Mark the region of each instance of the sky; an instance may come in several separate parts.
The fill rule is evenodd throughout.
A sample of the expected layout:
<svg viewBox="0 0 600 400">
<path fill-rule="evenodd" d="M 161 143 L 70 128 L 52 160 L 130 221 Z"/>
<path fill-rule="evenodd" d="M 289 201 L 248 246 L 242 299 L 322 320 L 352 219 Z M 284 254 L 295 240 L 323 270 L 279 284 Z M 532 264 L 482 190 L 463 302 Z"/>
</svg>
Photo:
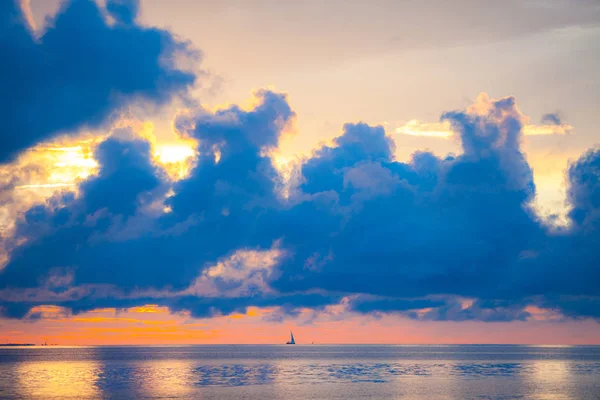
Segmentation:
<svg viewBox="0 0 600 400">
<path fill-rule="evenodd" d="M 596 125 L 600 88 L 600 5 L 595 1 L 350 1 L 307 1 L 11 0 L 0 4 L 0 46 L 5 60 L 0 80 L 0 222 L 0 342 L 76 344 L 284 343 L 293 329 L 298 343 L 479 343 L 600 344 L 600 137 Z"/>
</svg>

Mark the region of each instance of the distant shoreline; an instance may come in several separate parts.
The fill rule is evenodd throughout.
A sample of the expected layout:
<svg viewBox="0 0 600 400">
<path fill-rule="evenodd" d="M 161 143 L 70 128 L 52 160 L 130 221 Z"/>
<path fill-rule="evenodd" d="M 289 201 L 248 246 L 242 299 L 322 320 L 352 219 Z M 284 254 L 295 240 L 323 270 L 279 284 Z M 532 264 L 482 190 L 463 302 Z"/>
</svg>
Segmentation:
<svg viewBox="0 0 600 400">
<path fill-rule="evenodd" d="M 30 346 L 36 346 L 36 344 L 26 343 L 7 343 L 3 344 L 0 344 L 0 347 L 13 347 Z"/>
</svg>

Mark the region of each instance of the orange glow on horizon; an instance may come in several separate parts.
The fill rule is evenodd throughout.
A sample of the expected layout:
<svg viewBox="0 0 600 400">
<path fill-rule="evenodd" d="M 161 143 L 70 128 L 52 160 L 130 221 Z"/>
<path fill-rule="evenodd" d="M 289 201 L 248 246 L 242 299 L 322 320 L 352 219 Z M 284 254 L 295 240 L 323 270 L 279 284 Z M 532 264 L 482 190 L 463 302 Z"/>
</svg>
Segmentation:
<svg viewBox="0 0 600 400">
<path fill-rule="evenodd" d="M 600 324 L 593 321 L 558 321 L 552 318 L 550 312 L 531 308 L 527 310 L 535 315 L 530 321 L 523 321 L 488 323 L 469 321 L 458 322 L 416 321 L 392 315 L 383 315 L 376 317 L 354 314 L 339 314 L 344 306 L 336 306 L 320 315 L 309 309 L 303 310 L 296 317 L 269 318 L 279 311 L 274 308 L 263 308 L 251 307 L 243 314 L 198 319 L 190 317 L 189 313 L 168 313 L 164 307 L 146 305 L 122 310 L 109 309 L 95 310 L 73 316 L 64 314 L 64 309 L 54 306 L 39 306 L 35 312 L 41 312 L 41 318 L 32 323 L 25 320 L 0 320 L 3 330 L 0 338 L 1 342 L 35 343 L 40 344 L 45 342 L 62 345 L 98 345 L 135 344 L 141 345 L 178 344 L 284 344 L 289 335 L 289 330 L 293 331 L 298 344 L 341 344 L 345 343 L 396 344 L 463 344 L 476 343 L 549 344 L 600 344 Z M 139 310 L 161 310 L 157 312 L 148 312 Z"/>
</svg>

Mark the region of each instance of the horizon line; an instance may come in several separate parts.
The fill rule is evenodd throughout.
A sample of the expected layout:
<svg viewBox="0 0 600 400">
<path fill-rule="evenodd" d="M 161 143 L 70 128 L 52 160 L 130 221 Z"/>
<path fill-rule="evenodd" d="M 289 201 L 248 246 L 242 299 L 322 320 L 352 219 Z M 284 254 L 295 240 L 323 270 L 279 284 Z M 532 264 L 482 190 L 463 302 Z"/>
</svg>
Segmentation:
<svg viewBox="0 0 600 400">
<path fill-rule="evenodd" d="M 8 343 L 0 343 L 0 348 L 21 347 L 42 347 L 46 348 L 53 347 L 155 347 L 162 346 L 166 347 L 219 346 L 291 346 L 285 343 L 161 343 L 147 344 L 141 343 L 137 344 L 133 343 L 113 344 L 56 344 Z M 297 343 L 294 345 L 305 346 L 313 346 L 317 345 L 326 346 L 404 346 L 408 347 L 425 346 L 516 346 L 539 347 L 580 347 L 587 346 L 600 347 L 600 343 L 557 344 L 523 343 L 333 343 L 323 342 L 321 343 Z"/>
</svg>

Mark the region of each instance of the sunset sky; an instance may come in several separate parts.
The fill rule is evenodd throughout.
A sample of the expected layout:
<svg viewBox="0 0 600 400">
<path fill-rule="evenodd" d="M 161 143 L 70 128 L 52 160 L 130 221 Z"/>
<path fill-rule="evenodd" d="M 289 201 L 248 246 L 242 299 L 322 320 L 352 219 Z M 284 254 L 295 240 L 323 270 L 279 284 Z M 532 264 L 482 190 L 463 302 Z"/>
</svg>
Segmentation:
<svg viewBox="0 0 600 400">
<path fill-rule="evenodd" d="M 284 343 L 292 329 L 299 343 L 479 343 L 600 344 L 600 160 L 598 118 L 600 100 L 600 5 L 596 0 L 495 1 L 215 0 L 11 0 L 0 2 L 0 45 L 3 53 L 0 80 L 0 310 L 0 342 L 54 343 L 64 345 L 105 344 Z"/>
</svg>

